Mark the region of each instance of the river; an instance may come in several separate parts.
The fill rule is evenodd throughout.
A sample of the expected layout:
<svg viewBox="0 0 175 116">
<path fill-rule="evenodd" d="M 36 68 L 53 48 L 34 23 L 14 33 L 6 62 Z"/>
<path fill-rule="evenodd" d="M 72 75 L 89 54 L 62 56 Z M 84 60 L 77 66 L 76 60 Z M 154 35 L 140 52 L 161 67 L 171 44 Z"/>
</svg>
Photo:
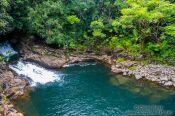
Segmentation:
<svg viewBox="0 0 175 116">
<path fill-rule="evenodd" d="M 48 70 L 41 67 L 35 64 L 28 62 L 24 62 L 20 61 L 18 64 L 9 66 L 14 70 L 20 75 L 22 75 L 31 79 L 32 90 L 30 93 L 28 98 L 22 99 L 22 98 L 17 100 L 16 103 L 17 108 L 25 114 L 25 116 L 125 116 L 132 115 L 143 116 L 141 115 L 164 116 L 174 115 L 175 108 L 175 90 L 166 88 L 147 81 L 142 80 L 138 81 L 131 77 L 125 77 L 120 75 L 116 75 L 111 72 L 109 68 L 102 63 L 94 61 L 89 62 L 85 62 L 74 64 L 68 65 L 61 69 L 55 70 Z"/>
</svg>

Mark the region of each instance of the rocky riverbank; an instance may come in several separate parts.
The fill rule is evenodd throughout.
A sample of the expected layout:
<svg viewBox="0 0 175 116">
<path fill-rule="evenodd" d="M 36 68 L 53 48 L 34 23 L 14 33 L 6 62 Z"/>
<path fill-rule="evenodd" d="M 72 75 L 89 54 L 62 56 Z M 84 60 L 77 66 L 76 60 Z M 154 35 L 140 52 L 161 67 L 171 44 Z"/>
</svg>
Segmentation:
<svg viewBox="0 0 175 116">
<path fill-rule="evenodd" d="M 133 76 L 137 79 L 144 79 L 152 81 L 162 85 L 163 86 L 170 86 L 175 87 L 175 67 L 165 65 L 149 64 L 141 64 L 140 62 L 132 61 L 126 60 L 128 61 L 118 62 L 116 60 L 116 63 L 112 65 L 111 69 L 112 69 L 113 72 L 118 73 L 122 73 L 124 75 Z"/>
<path fill-rule="evenodd" d="M 0 85 L 1 83 L 0 88 L 0 115 L 5 116 L 24 116 L 16 110 L 15 109 L 12 103 L 11 102 L 19 96 L 23 95 L 24 94 L 24 90 L 25 88 L 28 84 L 28 82 L 22 78 L 16 75 L 10 70 L 6 64 L 0 64 Z"/>
<path fill-rule="evenodd" d="M 132 58 L 126 57 L 122 57 L 119 55 L 122 50 L 116 50 L 110 53 L 110 54 L 103 52 L 98 54 L 92 53 L 94 52 L 70 50 L 56 49 L 49 47 L 43 43 L 39 42 L 33 37 L 25 37 L 27 38 L 23 38 L 20 42 L 14 43 L 14 47 L 19 53 L 21 55 L 20 60 L 32 61 L 46 68 L 51 69 L 56 69 L 61 68 L 70 63 L 82 62 L 83 61 L 95 59 L 104 62 L 110 66 L 112 71 L 115 73 L 129 76 L 133 76 L 137 79 L 144 79 L 148 80 L 153 81 L 164 86 L 170 86 L 175 87 L 175 67 L 163 65 L 149 64 L 143 64 L 139 61 L 133 60 Z M 14 107 L 11 103 L 11 101 L 24 94 L 24 90 L 28 84 L 27 80 L 17 75 L 12 71 L 9 68 L 7 64 L 0 64 L 0 79 L 1 87 L 0 94 L 1 92 L 0 99 L 0 115 L 15 116 L 22 116 L 22 114 L 17 112 Z"/>
</svg>

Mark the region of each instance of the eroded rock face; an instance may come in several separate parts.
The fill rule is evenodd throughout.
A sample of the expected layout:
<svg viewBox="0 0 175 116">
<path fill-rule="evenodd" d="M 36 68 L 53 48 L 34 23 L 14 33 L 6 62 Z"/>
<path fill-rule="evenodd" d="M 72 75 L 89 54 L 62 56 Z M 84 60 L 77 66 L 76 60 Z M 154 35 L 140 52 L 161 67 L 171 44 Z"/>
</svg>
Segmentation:
<svg viewBox="0 0 175 116">
<path fill-rule="evenodd" d="M 63 66 L 68 60 L 64 58 L 58 58 L 54 56 L 47 56 L 33 55 L 27 55 L 29 56 L 25 56 L 24 60 L 31 61 L 36 63 L 44 67 L 49 68 L 59 68 Z"/>
</svg>

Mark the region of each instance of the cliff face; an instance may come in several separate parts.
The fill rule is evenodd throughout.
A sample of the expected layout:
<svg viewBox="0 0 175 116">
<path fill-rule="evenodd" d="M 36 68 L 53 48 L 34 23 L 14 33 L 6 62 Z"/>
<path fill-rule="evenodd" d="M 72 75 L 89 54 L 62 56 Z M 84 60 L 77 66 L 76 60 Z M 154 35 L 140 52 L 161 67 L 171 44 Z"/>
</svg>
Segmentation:
<svg viewBox="0 0 175 116">
<path fill-rule="evenodd" d="M 24 88 L 28 85 L 27 81 L 14 74 L 8 67 L 6 64 L 0 64 L 0 100 L 1 114 L 4 115 L 20 116 L 23 114 L 18 113 L 15 109 L 13 105 L 12 106 L 11 101 L 24 94 Z"/>
</svg>

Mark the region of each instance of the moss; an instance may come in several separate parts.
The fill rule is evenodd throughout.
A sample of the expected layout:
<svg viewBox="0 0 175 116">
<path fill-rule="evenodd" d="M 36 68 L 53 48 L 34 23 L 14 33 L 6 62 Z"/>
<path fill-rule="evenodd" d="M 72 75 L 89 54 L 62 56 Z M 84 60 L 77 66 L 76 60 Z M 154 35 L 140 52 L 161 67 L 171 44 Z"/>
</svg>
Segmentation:
<svg viewBox="0 0 175 116">
<path fill-rule="evenodd" d="M 4 60 L 4 58 L 1 54 L 0 56 L 0 62 L 3 62 Z"/>
<path fill-rule="evenodd" d="M 33 45 L 31 48 L 32 51 L 36 51 L 38 47 L 37 45 Z"/>
<path fill-rule="evenodd" d="M 49 52 L 47 51 L 43 51 L 42 54 L 44 56 L 48 56 L 49 54 Z"/>
<path fill-rule="evenodd" d="M 129 70 L 133 71 L 137 70 L 137 66 L 132 66 L 128 68 L 130 69 Z"/>
<path fill-rule="evenodd" d="M 123 58 L 119 58 L 115 61 L 119 63 L 125 62 L 125 59 Z"/>
<path fill-rule="evenodd" d="M 3 95 L 2 98 L 3 103 L 6 104 L 10 101 L 8 99 L 7 96 Z"/>
</svg>

